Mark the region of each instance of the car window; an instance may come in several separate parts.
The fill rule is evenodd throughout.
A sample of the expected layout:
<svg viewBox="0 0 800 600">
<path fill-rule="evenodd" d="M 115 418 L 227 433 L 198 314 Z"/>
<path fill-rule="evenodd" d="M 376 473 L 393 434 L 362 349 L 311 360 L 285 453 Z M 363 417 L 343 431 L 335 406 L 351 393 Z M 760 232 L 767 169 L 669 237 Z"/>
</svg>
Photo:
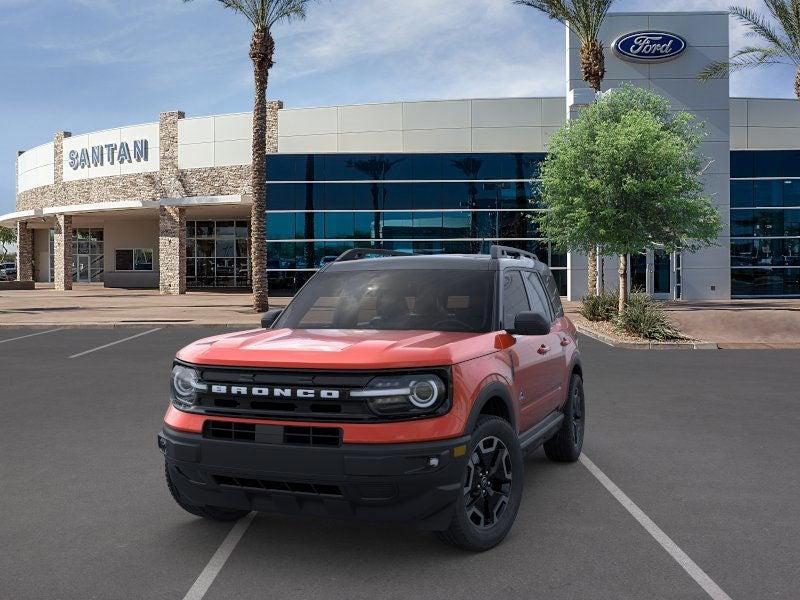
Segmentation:
<svg viewBox="0 0 800 600">
<path fill-rule="evenodd" d="M 544 277 L 546 289 L 553 309 L 555 314 L 555 318 L 559 318 L 564 316 L 564 313 L 557 284 L 551 272 L 548 271 Z"/>
<path fill-rule="evenodd" d="M 529 300 L 519 271 L 506 271 L 503 275 L 503 326 L 506 328 L 513 328 L 514 326 L 516 315 L 521 312 L 530 310 Z"/>
<path fill-rule="evenodd" d="M 531 310 L 540 313 L 552 322 L 554 320 L 552 310 L 546 293 L 539 277 L 535 272 L 525 271 L 524 277 L 527 287 L 531 305 Z"/>
<path fill-rule="evenodd" d="M 489 271 L 406 269 L 363 271 L 324 271 L 317 274 L 299 292 L 275 324 L 275 328 L 402 330 L 419 330 L 477 332 L 492 331 L 495 319 L 495 274 Z"/>
</svg>

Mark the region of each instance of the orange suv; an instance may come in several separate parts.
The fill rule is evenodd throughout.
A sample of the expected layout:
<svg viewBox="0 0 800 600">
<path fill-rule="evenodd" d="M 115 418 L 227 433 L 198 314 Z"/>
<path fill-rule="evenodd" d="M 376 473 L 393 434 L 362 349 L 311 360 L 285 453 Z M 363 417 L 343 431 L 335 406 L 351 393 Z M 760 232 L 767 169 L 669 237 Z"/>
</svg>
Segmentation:
<svg viewBox="0 0 800 600">
<path fill-rule="evenodd" d="M 552 461 L 573 462 L 580 456 L 584 432 L 584 396 L 576 330 L 564 314 L 550 269 L 529 253 L 494 245 L 489 255 L 412 256 L 384 250 L 352 249 L 314 275 L 284 310 L 272 310 L 262 317 L 262 329 L 227 334 L 197 341 L 178 352 L 171 374 L 171 400 L 157 444 L 165 456 L 167 485 L 177 503 L 190 513 L 211 519 L 232 520 L 257 511 L 415 523 L 459 547 L 475 551 L 490 549 L 504 539 L 514 522 L 523 493 L 523 455 L 541 445 Z"/>
</svg>

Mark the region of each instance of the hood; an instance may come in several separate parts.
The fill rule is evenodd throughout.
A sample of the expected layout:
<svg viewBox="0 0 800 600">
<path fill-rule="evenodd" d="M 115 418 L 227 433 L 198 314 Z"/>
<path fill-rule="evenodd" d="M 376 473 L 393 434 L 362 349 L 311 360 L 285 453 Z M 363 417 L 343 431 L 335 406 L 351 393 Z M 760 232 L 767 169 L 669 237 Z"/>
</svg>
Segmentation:
<svg viewBox="0 0 800 600">
<path fill-rule="evenodd" d="M 452 365 L 496 351 L 499 347 L 498 333 L 436 332 L 432 331 L 348 330 L 327 329 L 309 330 L 279 329 L 275 330 L 259 329 L 228 334 L 200 340 L 182 349 L 177 355 L 178 359 L 195 364 L 224 366 L 340 369 L 382 369 Z"/>
</svg>

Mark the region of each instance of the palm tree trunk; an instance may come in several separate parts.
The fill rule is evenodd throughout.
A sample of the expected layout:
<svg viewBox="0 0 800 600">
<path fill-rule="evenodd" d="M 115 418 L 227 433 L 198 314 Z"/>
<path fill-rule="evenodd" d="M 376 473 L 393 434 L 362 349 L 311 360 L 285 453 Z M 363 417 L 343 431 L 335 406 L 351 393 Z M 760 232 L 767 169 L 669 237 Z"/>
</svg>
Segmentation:
<svg viewBox="0 0 800 600">
<path fill-rule="evenodd" d="M 596 92 L 601 91 L 601 86 L 605 73 L 603 48 L 601 43 L 595 39 L 582 44 L 580 51 L 580 61 L 582 76 L 585 82 Z M 598 256 L 595 248 L 593 247 L 589 250 L 588 257 L 588 270 L 587 283 L 589 296 L 594 296 L 597 290 Z"/>
<path fill-rule="evenodd" d="M 618 268 L 619 280 L 619 296 L 618 311 L 621 315 L 626 305 L 628 300 L 627 277 L 627 259 L 626 255 L 619 255 L 619 264 Z"/>
<path fill-rule="evenodd" d="M 796 96 L 800 101 L 800 68 L 798 68 L 795 80 L 795 90 Z"/>
<path fill-rule="evenodd" d="M 602 44 L 597 40 L 593 40 L 582 44 L 580 51 L 580 61 L 582 77 L 587 84 L 596 92 L 601 91 L 601 84 L 605 75 L 604 56 Z"/>
<path fill-rule="evenodd" d="M 269 308 L 267 269 L 266 234 L 265 227 L 267 203 L 266 198 L 266 93 L 274 49 L 274 42 L 269 31 L 257 29 L 253 33 L 250 50 L 250 56 L 253 61 L 255 93 L 253 115 L 253 126 L 251 182 L 252 195 L 251 218 L 251 267 L 252 273 L 253 307 L 256 312 L 264 312 Z"/>
</svg>

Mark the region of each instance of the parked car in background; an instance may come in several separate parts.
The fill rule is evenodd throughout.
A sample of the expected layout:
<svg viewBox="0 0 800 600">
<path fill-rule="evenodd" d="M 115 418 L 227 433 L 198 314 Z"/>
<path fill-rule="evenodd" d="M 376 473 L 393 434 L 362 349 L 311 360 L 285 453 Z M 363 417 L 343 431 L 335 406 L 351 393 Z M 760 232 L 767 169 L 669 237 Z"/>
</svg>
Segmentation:
<svg viewBox="0 0 800 600">
<path fill-rule="evenodd" d="M 17 276 L 17 270 L 16 263 L 12 262 L 5 262 L 0 264 L 0 280 L 15 280 Z"/>
</svg>

